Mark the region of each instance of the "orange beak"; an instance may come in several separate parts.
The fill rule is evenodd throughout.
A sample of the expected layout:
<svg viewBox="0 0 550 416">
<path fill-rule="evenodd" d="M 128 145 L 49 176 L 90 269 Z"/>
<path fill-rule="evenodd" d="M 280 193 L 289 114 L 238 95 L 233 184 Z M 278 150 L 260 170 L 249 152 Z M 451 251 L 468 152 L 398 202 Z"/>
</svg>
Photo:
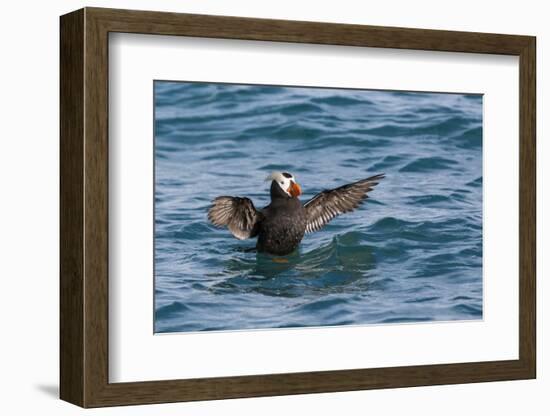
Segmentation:
<svg viewBox="0 0 550 416">
<path fill-rule="evenodd" d="M 292 197 L 296 197 L 300 196 L 302 192 L 301 189 L 300 185 L 293 181 L 291 181 L 291 183 L 287 191 Z"/>
</svg>

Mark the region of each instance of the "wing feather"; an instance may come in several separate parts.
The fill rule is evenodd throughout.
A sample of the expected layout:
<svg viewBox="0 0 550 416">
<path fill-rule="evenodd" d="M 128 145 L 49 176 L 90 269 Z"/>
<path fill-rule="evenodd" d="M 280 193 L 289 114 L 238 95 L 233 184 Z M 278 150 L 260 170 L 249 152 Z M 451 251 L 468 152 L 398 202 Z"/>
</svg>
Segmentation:
<svg viewBox="0 0 550 416">
<path fill-rule="evenodd" d="M 368 198 L 367 194 L 378 184 L 378 181 L 384 178 L 384 174 L 379 174 L 368 178 L 330 190 L 322 191 L 304 204 L 306 210 L 307 220 L 306 233 L 314 232 L 319 230 L 334 218 L 341 214 L 352 211 L 358 207 L 364 199 Z"/>
<path fill-rule="evenodd" d="M 257 211 L 252 202 L 249 198 L 245 198 L 225 196 L 221 196 L 214 199 L 208 213 L 208 218 L 214 226 L 221 227 L 227 226 L 231 233 L 238 239 L 244 239 L 256 236 L 258 232 L 258 224 L 261 217 L 261 212 Z"/>
</svg>

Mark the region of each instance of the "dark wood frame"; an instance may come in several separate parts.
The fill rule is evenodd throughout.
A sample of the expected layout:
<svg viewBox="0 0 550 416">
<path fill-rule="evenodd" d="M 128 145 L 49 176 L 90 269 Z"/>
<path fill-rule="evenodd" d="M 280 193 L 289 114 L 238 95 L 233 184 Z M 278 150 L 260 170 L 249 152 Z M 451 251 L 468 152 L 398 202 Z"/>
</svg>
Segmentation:
<svg viewBox="0 0 550 416">
<path fill-rule="evenodd" d="M 60 279 L 60 395 L 63 400 L 85 407 L 137 404 L 357 390 L 536 378 L 535 255 L 536 249 L 535 106 L 536 42 L 534 37 L 524 36 L 321 23 L 91 8 L 85 8 L 60 17 L 60 55 L 61 77 L 60 106 L 61 154 Z M 109 383 L 108 376 L 108 38 L 109 32 L 116 32 L 357 46 L 511 55 L 519 56 L 520 74 L 519 132 L 520 178 L 519 321 L 519 359 L 515 360 L 281 374 L 123 383 Z"/>
</svg>

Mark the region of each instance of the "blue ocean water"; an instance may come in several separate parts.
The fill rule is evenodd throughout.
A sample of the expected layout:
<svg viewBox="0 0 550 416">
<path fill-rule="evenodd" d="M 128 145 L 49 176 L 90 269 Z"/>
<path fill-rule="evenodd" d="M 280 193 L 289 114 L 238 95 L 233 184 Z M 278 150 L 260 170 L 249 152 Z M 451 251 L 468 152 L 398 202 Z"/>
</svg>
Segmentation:
<svg viewBox="0 0 550 416">
<path fill-rule="evenodd" d="M 482 319 L 482 95 L 473 95 L 237 85 L 155 81 L 155 332 L 223 330 Z M 303 202 L 323 191 L 382 172 L 387 176 L 370 194 L 369 200 L 354 212 L 337 217 L 321 231 L 306 235 L 298 251 L 286 257 L 287 262 L 275 262 L 271 256 L 250 251 L 256 239 L 238 241 L 225 229 L 216 229 L 205 218 L 212 199 L 220 195 L 249 196 L 258 209 L 269 203 L 269 183 L 263 180 L 273 169 L 292 172 L 303 189 Z"/>
</svg>

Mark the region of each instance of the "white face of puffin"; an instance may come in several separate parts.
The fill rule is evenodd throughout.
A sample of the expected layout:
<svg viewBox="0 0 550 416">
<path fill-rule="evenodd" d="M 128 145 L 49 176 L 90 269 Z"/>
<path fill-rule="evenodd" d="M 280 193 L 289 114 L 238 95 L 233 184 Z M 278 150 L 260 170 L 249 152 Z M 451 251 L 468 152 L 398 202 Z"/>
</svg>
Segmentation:
<svg viewBox="0 0 550 416">
<path fill-rule="evenodd" d="M 272 172 L 266 179 L 267 181 L 271 180 L 276 182 L 283 191 L 288 195 L 292 197 L 298 197 L 301 193 L 301 187 L 297 184 L 293 175 L 289 173 L 285 172 Z"/>
</svg>

